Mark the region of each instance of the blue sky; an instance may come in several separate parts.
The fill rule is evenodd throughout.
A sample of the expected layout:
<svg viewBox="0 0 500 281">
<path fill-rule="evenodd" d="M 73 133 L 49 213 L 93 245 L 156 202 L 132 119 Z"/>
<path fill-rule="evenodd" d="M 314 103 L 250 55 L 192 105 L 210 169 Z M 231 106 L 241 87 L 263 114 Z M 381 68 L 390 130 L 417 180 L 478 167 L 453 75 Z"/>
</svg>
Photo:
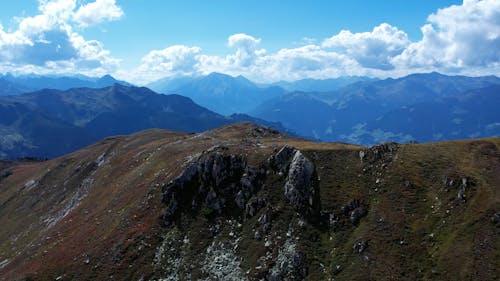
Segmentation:
<svg viewBox="0 0 500 281">
<path fill-rule="evenodd" d="M 438 1 L 434 0 L 346 1 L 280 1 L 264 0 L 242 1 L 216 0 L 206 1 L 116 0 L 42 0 L 0 1 L 0 59 L 0 72 L 73 73 L 96 75 L 107 73 L 138 83 L 144 83 L 163 77 L 204 74 L 215 71 L 236 75 L 242 74 L 254 80 L 266 81 L 308 78 L 325 78 L 349 75 L 363 75 L 380 77 L 399 76 L 415 72 L 435 71 L 473 75 L 498 74 L 500 45 L 500 1 L 492 0 Z M 478 56 L 476 48 L 484 54 Z"/>
</svg>

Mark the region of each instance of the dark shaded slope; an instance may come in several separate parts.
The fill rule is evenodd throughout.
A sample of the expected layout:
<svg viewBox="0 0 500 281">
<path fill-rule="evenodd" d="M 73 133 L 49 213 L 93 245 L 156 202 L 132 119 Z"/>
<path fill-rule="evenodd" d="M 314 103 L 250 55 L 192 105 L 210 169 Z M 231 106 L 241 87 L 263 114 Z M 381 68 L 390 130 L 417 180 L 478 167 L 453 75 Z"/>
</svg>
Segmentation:
<svg viewBox="0 0 500 281">
<path fill-rule="evenodd" d="M 64 154 L 82 147 L 97 140 L 98 139 L 83 128 L 64 122 L 59 119 L 48 116 L 41 112 L 31 110 L 27 107 L 21 104 L 15 103 L 0 103 L 0 132 L 0 158 L 18 158 L 25 157 L 50 158 Z"/>
</svg>

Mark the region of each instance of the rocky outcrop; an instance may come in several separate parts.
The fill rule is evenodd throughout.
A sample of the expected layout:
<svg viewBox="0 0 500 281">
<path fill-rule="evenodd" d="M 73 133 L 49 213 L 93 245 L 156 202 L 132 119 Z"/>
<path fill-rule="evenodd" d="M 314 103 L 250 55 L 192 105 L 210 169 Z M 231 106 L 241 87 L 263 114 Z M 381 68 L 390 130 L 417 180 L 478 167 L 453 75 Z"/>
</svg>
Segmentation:
<svg viewBox="0 0 500 281">
<path fill-rule="evenodd" d="M 211 214 L 221 214 L 225 211 L 231 215 L 241 215 L 246 208 L 248 200 L 257 192 L 261 185 L 262 174 L 256 169 L 248 165 L 243 156 L 239 155 L 225 155 L 219 152 L 215 152 L 203 156 L 191 162 L 181 174 L 174 180 L 165 185 L 163 189 L 163 202 L 167 205 L 164 217 L 167 223 L 172 222 L 180 211 L 195 213 L 199 212 L 204 207 L 208 208 Z"/>
<path fill-rule="evenodd" d="M 285 196 L 288 202 L 298 210 L 305 212 L 308 214 L 318 213 L 320 211 L 319 192 L 319 186 L 314 164 L 308 159 L 298 150 L 296 150 L 293 155 L 292 161 L 291 161 L 285 186 Z"/>
<path fill-rule="evenodd" d="M 389 142 L 388 143 L 384 143 L 370 147 L 366 150 L 360 151 L 359 155 L 361 162 L 373 163 L 377 161 L 389 162 L 393 159 L 396 154 L 397 150 L 399 146 L 396 142 Z"/>
<path fill-rule="evenodd" d="M 284 173 L 288 170 L 295 154 L 297 151 L 295 148 L 285 145 L 275 154 L 270 157 L 269 160 L 270 167 L 274 170 L 279 172 Z"/>
<path fill-rule="evenodd" d="M 287 201 L 300 213 L 304 215 L 318 214 L 320 210 L 319 187 L 318 179 L 314 164 L 300 151 L 292 147 L 285 146 L 258 167 L 249 166 L 243 156 L 231 154 L 227 155 L 217 151 L 200 154 L 197 159 L 192 159 L 183 172 L 175 179 L 163 187 L 163 201 L 166 205 L 164 217 L 167 223 L 172 222 L 181 210 L 186 212 L 197 213 L 203 208 L 208 208 L 211 214 L 219 215 L 226 211 L 230 216 L 251 217 L 266 205 L 266 199 L 262 197 L 254 197 L 266 179 L 267 174 L 271 171 L 281 176 L 286 175 L 286 181 L 284 187 L 284 195 Z"/>
</svg>

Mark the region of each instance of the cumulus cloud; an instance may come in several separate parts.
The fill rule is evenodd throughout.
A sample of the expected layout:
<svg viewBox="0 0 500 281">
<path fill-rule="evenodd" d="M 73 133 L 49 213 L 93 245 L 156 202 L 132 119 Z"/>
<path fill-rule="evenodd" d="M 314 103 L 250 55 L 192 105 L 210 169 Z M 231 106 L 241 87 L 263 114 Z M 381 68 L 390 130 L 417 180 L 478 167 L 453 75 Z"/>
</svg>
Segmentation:
<svg viewBox="0 0 500 281">
<path fill-rule="evenodd" d="M 262 49 L 258 50 L 257 47 L 261 40 L 246 34 L 241 33 L 232 35 L 228 38 L 228 47 L 234 47 L 237 49 L 236 53 L 228 58 L 236 65 L 242 67 L 247 67 L 254 63 L 259 56 L 264 54 L 266 50 Z"/>
<path fill-rule="evenodd" d="M 401 55 L 394 58 L 393 62 L 397 67 L 414 68 L 443 69 L 454 69 L 458 71 L 465 68 L 472 68 L 499 67 L 500 61 L 500 0 L 464 0 L 463 5 L 454 5 L 439 10 L 428 17 L 428 23 L 421 28 L 423 38 L 419 41 L 410 44 Z"/>
<path fill-rule="evenodd" d="M 176 76 L 197 75 L 199 68 L 199 63 L 201 48 L 197 47 L 190 47 L 182 45 L 174 45 L 161 50 L 154 50 L 148 53 L 146 56 L 141 59 L 142 63 L 134 75 L 137 75 L 141 77 L 148 76 L 152 73 L 153 77 L 148 77 L 157 79 L 161 77 Z"/>
<path fill-rule="evenodd" d="M 281 80 L 294 80 L 306 78 L 329 78 L 347 75 L 363 75 L 381 77 L 396 77 L 415 72 L 432 71 L 480 75 L 500 73 L 500 0 L 464 0 L 463 4 L 443 8 L 428 16 L 426 24 L 421 27 L 422 38 L 412 43 L 404 31 L 388 23 L 383 23 L 366 32 L 354 33 L 346 29 L 321 41 L 305 39 L 298 43 L 292 43 L 293 48 L 285 48 L 269 53 L 263 47 L 264 40 L 244 33 L 230 35 L 227 39 L 228 54 L 220 56 L 205 54 L 199 46 L 174 45 L 158 50 L 152 50 L 143 57 L 138 67 L 132 70 L 121 70 L 122 77 L 137 82 L 147 82 L 164 77 L 207 74 L 215 71 L 235 75 L 243 75 L 251 79 L 266 82 Z M 39 0 L 39 14 L 19 19 L 17 29 L 6 31 L 0 24 L 0 72 L 69 73 L 102 74 L 116 71 L 120 62 L 98 41 L 85 39 L 78 31 L 103 22 L 120 19 L 125 14 L 114 0 L 94 0 L 82 5 L 80 0 Z"/>
<path fill-rule="evenodd" d="M 285 79 L 290 81 L 307 77 L 326 78 L 352 74 L 345 71 L 354 71 L 360 66 L 355 60 L 345 55 L 327 51 L 316 45 L 308 45 L 296 48 L 286 49 L 281 49 L 277 53 L 267 54 L 265 50 L 257 48 L 261 40 L 245 34 L 235 34 L 228 37 L 228 47 L 236 49 L 234 53 L 223 56 L 211 56 L 202 53 L 200 47 L 176 46 L 168 47 L 162 50 L 153 50 L 143 57 L 141 65 L 133 72 L 132 76 L 144 83 L 164 77 L 207 74 L 211 72 L 220 72 L 232 75 L 243 75 L 251 79 L 267 82 Z"/>
<path fill-rule="evenodd" d="M 120 7 L 116 5 L 115 0 L 96 0 L 95 2 L 89 3 L 80 7 L 74 16 L 74 20 L 81 26 L 85 27 L 98 24 L 104 21 L 111 21 L 116 20 L 122 17 L 124 13 Z"/>
<path fill-rule="evenodd" d="M 326 48 L 331 48 L 341 53 L 345 53 L 359 62 L 361 66 L 369 68 L 381 69 L 385 70 L 394 68 L 390 61 L 394 56 L 401 54 L 410 42 L 406 33 L 386 23 L 375 27 L 371 32 L 353 33 L 347 30 L 343 30 L 338 34 L 327 39 L 321 45 Z"/>
<path fill-rule="evenodd" d="M 102 8 L 116 6 L 113 1 L 96 1 L 80 7 L 76 12 L 77 4 L 76 0 L 40 0 L 38 9 L 40 13 L 34 16 L 21 18 L 17 29 L 11 32 L 6 32 L 0 24 L 0 71 L 7 72 L 65 73 L 74 72 L 97 74 L 102 74 L 116 69 L 119 61 L 111 56 L 109 51 L 105 50 L 101 42 L 93 40 L 87 40 L 73 30 L 72 24 L 76 22 L 80 25 L 88 25 L 105 20 L 111 20 L 117 17 L 116 10 L 108 9 L 112 13 L 107 16 L 105 10 L 95 14 L 93 19 L 83 16 L 77 17 L 80 11 L 88 11 L 94 9 L 97 5 Z M 80 12 L 84 16 L 85 12 Z"/>
<path fill-rule="evenodd" d="M 154 77 L 193 74 L 205 74 L 216 71 L 234 75 L 243 75 L 251 79 L 266 82 L 281 80 L 294 80 L 306 78 L 329 78 L 347 75 L 362 75 L 374 77 L 397 77 L 417 72 L 439 71 L 445 73 L 456 73 L 478 75 L 492 74 L 499 75 L 500 68 L 500 0 L 464 0 L 463 5 L 455 5 L 438 10 L 427 18 L 428 23 L 421 27 L 422 36 L 420 40 L 412 42 L 404 31 L 386 22 L 374 27 L 371 31 L 355 33 L 345 29 L 317 44 L 313 41 L 303 41 L 301 46 L 294 48 L 284 48 L 273 53 L 269 53 L 261 47 L 261 39 L 242 33 L 229 36 L 227 45 L 233 52 L 224 56 L 215 56 L 201 53 L 200 47 L 165 48 L 166 51 L 153 51 L 144 58 L 140 68 L 143 80 L 150 80 Z M 191 50 L 187 59 L 183 59 L 187 50 Z M 180 55 L 172 55 L 174 51 Z"/>
<path fill-rule="evenodd" d="M 335 77 L 348 74 L 346 72 L 359 66 L 357 62 L 345 55 L 334 52 L 327 51 L 316 45 L 307 45 L 302 47 L 287 49 L 280 49 L 277 53 L 264 57 L 260 66 L 261 75 L 260 79 L 271 80 L 295 80 L 307 77 L 322 78 Z"/>
</svg>

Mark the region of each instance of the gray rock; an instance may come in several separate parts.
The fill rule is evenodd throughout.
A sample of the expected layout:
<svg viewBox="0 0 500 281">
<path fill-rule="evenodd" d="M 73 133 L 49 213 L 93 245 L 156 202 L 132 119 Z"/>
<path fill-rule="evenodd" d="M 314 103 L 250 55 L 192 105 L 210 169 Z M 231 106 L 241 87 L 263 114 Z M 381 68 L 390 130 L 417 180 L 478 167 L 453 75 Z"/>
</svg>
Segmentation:
<svg viewBox="0 0 500 281">
<path fill-rule="evenodd" d="M 272 169 L 276 170 L 278 172 L 285 173 L 288 169 L 293 157 L 297 150 L 295 148 L 288 146 L 284 146 L 274 155 L 269 158 L 269 162 Z"/>
<path fill-rule="evenodd" d="M 359 150 L 359 157 L 361 162 L 363 162 L 363 160 L 365 156 L 365 151 L 361 150 L 360 152 Z"/>
<path fill-rule="evenodd" d="M 343 269 L 341 265 L 335 264 L 337 265 L 333 265 L 332 268 L 332 275 L 338 275 L 342 270 Z"/>
<path fill-rule="evenodd" d="M 245 209 L 245 202 L 246 204 L 245 196 L 242 190 L 241 190 L 236 194 L 235 198 L 235 202 L 237 206 L 241 209 Z"/>
<path fill-rule="evenodd" d="M 357 208 L 352 211 L 350 216 L 350 220 L 353 225 L 358 225 L 361 218 L 367 215 L 367 211 L 363 208 Z"/>
<path fill-rule="evenodd" d="M 259 173 L 260 169 L 255 169 L 247 164 L 243 156 L 234 154 L 226 155 L 217 151 L 213 151 L 200 154 L 197 159 L 193 159 L 177 178 L 163 186 L 163 202 L 168 206 L 164 217 L 167 223 L 171 223 L 175 213 L 184 211 L 195 212 L 205 204 L 210 209 L 219 214 L 223 214 L 223 209 L 228 205 L 237 207 L 243 212 L 230 212 L 235 215 L 241 214 L 245 211 L 248 201 L 258 190 L 261 184 L 261 180 L 264 176 Z"/>
<path fill-rule="evenodd" d="M 297 247 L 295 243 L 292 239 L 287 239 L 280 249 L 278 255 L 275 259 L 275 263 L 269 272 L 266 280 L 272 280 L 276 281 L 281 280 L 303 280 L 307 273 L 307 269 L 305 266 L 304 258 L 303 254 L 296 249 Z"/>
<path fill-rule="evenodd" d="M 496 227 L 500 227 L 500 212 L 496 212 L 492 217 L 491 219 L 492 223 L 496 225 Z"/>
<path fill-rule="evenodd" d="M 368 242 L 364 240 L 359 240 L 354 243 L 353 247 L 352 247 L 354 252 L 360 254 L 365 251 L 368 246 Z"/>
<path fill-rule="evenodd" d="M 457 196 L 457 198 L 459 202 L 460 203 L 464 203 L 466 201 L 465 194 L 466 189 L 465 186 L 462 185 L 459 189 Z"/>
<path fill-rule="evenodd" d="M 252 197 L 246 205 L 245 210 L 245 217 L 252 217 L 257 214 L 257 212 L 263 208 L 267 203 L 267 200 L 264 198 L 260 197 L 256 198 L 257 197 Z"/>
<path fill-rule="evenodd" d="M 392 161 L 399 147 L 397 143 L 393 142 L 387 142 L 389 143 L 385 143 L 373 146 L 364 151 L 364 155 L 363 156 L 362 161 L 365 162 L 365 160 L 369 163 L 373 163 L 373 162 L 381 160 L 385 162 L 387 162 Z M 361 152 L 360 154 L 360 159 L 361 157 Z"/>
<path fill-rule="evenodd" d="M 288 202 L 298 210 L 314 210 L 319 211 L 317 208 L 319 204 L 316 194 L 318 186 L 315 182 L 315 171 L 314 164 L 299 151 L 297 150 L 294 154 L 288 173 L 287 180 L 285 184 L 285 196 Z"/>
</svg>

